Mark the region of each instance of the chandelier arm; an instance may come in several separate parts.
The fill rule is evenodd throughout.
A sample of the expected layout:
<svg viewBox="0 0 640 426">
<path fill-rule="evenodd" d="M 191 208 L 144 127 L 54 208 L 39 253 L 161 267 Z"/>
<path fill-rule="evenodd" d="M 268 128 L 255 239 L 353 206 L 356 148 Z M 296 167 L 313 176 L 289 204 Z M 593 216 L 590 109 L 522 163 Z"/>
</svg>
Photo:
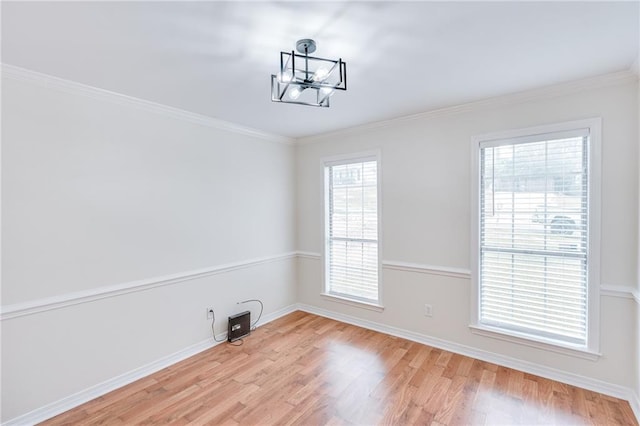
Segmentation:
<svg viewBox="0 0 640 426">
<path fill-rule="evenodd" d="M 329 70 L 327 74 L 327 79 L 335 69 L 338 66 L 339 62 L 337 61 L 333 61 L 333 65 L 330 70 Z M 326 81 L 326 78 L 325 79 Z"/>
<path fill-rule="evenodd" d="M 287 84 L 279 95 L 279 100 L 282 101 L 282 99 L 287 91 L 289 86 L 289 83 L 287 83 Z"/>
<path fill-rule="evenodd" d="M 317 103 L 321 105 L 326 101 L 328 101 L 328 99 L 330 96 L 330 94 L 327 94 Z"/>
</svg>

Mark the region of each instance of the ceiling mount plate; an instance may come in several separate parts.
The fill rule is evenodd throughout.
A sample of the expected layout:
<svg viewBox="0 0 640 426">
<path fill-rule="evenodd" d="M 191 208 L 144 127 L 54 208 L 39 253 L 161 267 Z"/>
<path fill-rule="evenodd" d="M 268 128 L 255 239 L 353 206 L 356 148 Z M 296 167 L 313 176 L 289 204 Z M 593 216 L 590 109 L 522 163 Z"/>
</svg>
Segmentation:
<svg viewBox="0 0 640 426">
<path fill-rule="evenodd" d="M 303 54 L 306 54 L 315 52 L 316 48 L 316 42 L 312 39 L 301 39 L 296 42 L 296 47 L 297 51 Z"/>
</svg>

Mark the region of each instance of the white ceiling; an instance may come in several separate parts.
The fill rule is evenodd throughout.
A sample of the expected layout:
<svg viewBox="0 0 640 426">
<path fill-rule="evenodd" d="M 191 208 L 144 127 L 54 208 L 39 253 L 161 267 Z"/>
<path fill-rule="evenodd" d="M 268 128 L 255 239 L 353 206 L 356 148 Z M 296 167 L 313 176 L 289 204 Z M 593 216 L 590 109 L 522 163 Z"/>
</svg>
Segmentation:
<svg viewBox="0 0 640 426">
<path fill-rule="evenodd" d="M 300 137 L 596 75 L 629 69 L 638 58 L 640 17 L 639 2 L 254 2 L 2 2 L 2 62 L 236 123 L 280 135 Z M 292 51 L 298 38 L 315 38 L 318 44 L 317 56 L 332 58 L 342 57 L 348 68 L 348 91 L 335 93 L 330 109 L 270 102 L 270 76 L 279 67 L 279 51 Z"/>
</svg>

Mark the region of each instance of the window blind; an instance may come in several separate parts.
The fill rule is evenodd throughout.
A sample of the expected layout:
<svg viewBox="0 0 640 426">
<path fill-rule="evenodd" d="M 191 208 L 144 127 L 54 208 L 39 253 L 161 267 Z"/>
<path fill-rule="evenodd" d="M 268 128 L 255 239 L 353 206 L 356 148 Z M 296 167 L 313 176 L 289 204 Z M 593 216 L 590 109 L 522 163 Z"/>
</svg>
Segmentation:
<svg viewBox="0 0 640 426">
<path fill-rule="evenodd" d="M 378 202 L 377 161 L 373 160 L 326 166 L 328 194 L 327 249 L 327 289 L 329 293 L 367 301 L 378 302 Z"/>
<path fill-rule="evenodd" d="M 481 143 L 480 149 L 480 283 L 479 320 L 482 324 L 584 347 L 587 338 L 588 250 L 588 216 L 589 212 L 588 185 L 588 131 L 577 130 L 570 133 L 539 135 L 518 140 Z"/>
</svg>

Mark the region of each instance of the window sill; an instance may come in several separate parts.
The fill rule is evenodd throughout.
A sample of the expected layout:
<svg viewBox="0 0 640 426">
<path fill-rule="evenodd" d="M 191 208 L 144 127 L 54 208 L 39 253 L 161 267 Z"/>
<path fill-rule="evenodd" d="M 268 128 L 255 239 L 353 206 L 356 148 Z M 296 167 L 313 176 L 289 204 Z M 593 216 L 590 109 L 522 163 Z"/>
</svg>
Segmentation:
<svg viewBox="0 0 640 426">
<path fill-rule="evenodd" d="M 327 300 L 344 304 L 349 305 L 355 307 L 366 309 L 378 312 L 384 312 L 384 306 L 371 302 L 366 302 L 337 295 L 328 293 L 321 293 L 321 296 Z"/>
<path fill-rule="evenodd" d="M 473 324 L 469 326 L 472 333 L 483 336 L 523 345 L 535 348 L 593 361 L 597 361 L 603 354 L 586 348 L 578 347 L 564 346 L 555 341 L 541 338 L 535 339 L 527 335 L 509 331 L 484 325 Z"/>
</svg>

